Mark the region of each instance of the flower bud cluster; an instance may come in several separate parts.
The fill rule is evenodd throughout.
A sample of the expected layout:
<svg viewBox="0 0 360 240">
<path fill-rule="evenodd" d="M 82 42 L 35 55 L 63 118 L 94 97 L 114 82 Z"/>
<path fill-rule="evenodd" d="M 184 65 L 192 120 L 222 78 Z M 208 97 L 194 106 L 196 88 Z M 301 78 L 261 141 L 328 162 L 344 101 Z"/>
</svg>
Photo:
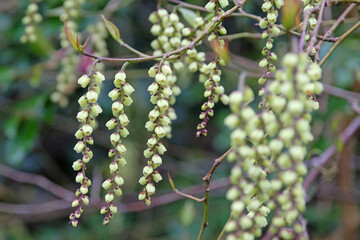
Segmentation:
<svg viewBox="0 0 360 240">
<path fill-rule="evenodd" d="M 196 136 L 198 137 L 207 135 L 207 131 L 206 127 L 210 117 L 214 116 L 214 111 L 213 109 L 215 104 L 220 100 L 224 104 L 228 104 L 229 98 L 225 93 L 224 87 L 220 85 L 221 75 L 221 71 L 218 67 L 218 61 L 213 61 L 208 64 L 202 63 L 200 69 L 199 68 L 200 74 L 200 79 L 204 84 L 205 89 L 206 89 L 204 93 L 204 97 L 208 99 L 201 107 L 202 113 L 201 111 L 199 118 L 203 121 L 197 125 L 197 129 Z"/>
<path fill-rule="evenodd" d="M 38 12 L 39 8 L 38 3 L 40 1 L 32 1 L 27 7 L 26 11 L 26 15 L 22 18 L 22 24 L 25 26 L 25 30 L 23 35 L 20 40 L 23 43 L 30 42 L 34 42 L 38 39 L 35 32 L 38 24 L 42 22 L 42 17 L 40 13 Z"/>
<path fill-rule="evenodd" d="M 150 14 L 149 19 L 153 25 L 150 30 L 153 35 L 157 37 L 156 39 L 151 42 L 151 46 L 154 50 L 153 55 L 157 55 L 174 50 L 180 47 L 182 40 L 182 31 L 184 28 L 184 24 L 179 21 L 179 16 L 175 13 L 170 13 L 166 10 L 160 7 L 158 10 Z"/>
<path fill-rule="evenodd" d="M 100 56 L 105 57 L 109 55 L 107 48 L 106 38 L 108 37 L 108 32 L 103 22 L 99 21 L 98 23 L 89 25 L 87 28 L 87 30 L 91 36 L 91 40 L 93 44 L 93 54 Z M 95 67 L 95 70 L 102 71 L 105 69 L 104 63 L 99 62 Z"/>
<path fill-rule="evenodd" d="M 232 186 L 228 191 L 226 195 L 227 199 L 232 201 L 231 207 L 232 219 L 226 227 L 226 231 L 229 232 L 227 239 L 254 239 L 261 236 L 262 230 L 261 229 L 267 225 L 267 216 L 270 210 L 265 204 L 269 199 L 268 190 L 269 186 L 269 182 L 266 178 L 265 168 L 270 165 L 270 149 L 268 145 L 266 134 L 263 128 L 263 122 L 260 116 L 253 111 L 247 104 L 253 100 L 254 94 L 250 88 L 245 88 L 244 92 L 234 91 L 229 97 L 229 103 L 232 113 L 225 120 L 225 124 L 232 130 L 231 137 L 231 146 L 233 151 L 228 156 L 228 160 L 232 162 L 235 161 L 235 164 L 231 171 L 230 178 Z"/>
<path fill-rule="evenodd" d="M 306 46 L 308 42 L 310 39 L 310 37 L 317 23 L 316 13 L 314 12 L 312 12 L 307 23 L 306 33 L 305 38 L 305 44 Z M 302 0 L 302 1 L 304 5 L 304 11 L 315 8 L 316 7 L 321 3 L 321 0 Z M 305 49 L 310 50 L 310 54 L 313 55 L 316 53 L 316 49 L 313 47 L 312 49 L 308 49 L 309 47 L 308 45 Z M 303 23 L 304 22 L 300 23 L 303 24 Z"/>
<path fill-rule="evenodd" d="M 148 131 L 153 133 L 147 142 L 147 147 L 144 152 L 144 156 L 147 160 L 147 164 L 143 169 L 143 176 L 139 179 L 139 183 L 144 186 L 144 187 L 138 197 L 139 200 L 144 200 L 147 205 L 151 205 L 151 197 L 155 192 L 154 182 L 158 182 L 162 180 L 162 175 L 155 169 L 162 164 L 162 160 L 161 156 L 167 150 L 161 140 L 166 134 L 166 130 L 172 121 L 168 115 L 169 103 L 170 96 L 174 94 L 169 86 L 169 82 L 171 82 L 172 75 L 172 71 L 169 65 L 163 65 L 160 67 L 151 67 L 148 75 L 156 80 L 147 88 L 151 95 L 150 102 L 156 106 L 148 113 L 149 121 L 147 121 L 145 126 Z"/>
<path fill-rule="evenodd" d="M 125 127 L 129 124 L 129 120 L 124 110 L 124 106 L 130 106 L 133 102 L 130 96 L 134 91 L 134 89 L 130 84 L 126 82 L 126 73 L 120 70 L 115 76 L 114 82 L 115 88 L 108 94 L 113 102 L 112 106 L 113 118 L 106 123 L 106 127 L 110 130 L 114 129 L 115 130 L 110 137 L 110 141 L 114 148 L 109 150 L 108 156 L 113 159 L 109 166 L 110 173 L 112 177 L 105 180 L 102 185 L 103 188 L 108 191 L 105 197 L 106 206 L 102 207 L 101 214 L 106 214 L 103 221 L 104 226 L 108 224 L 110 220 L 117 211 L 117 207 L 113 203 L 114 196 L 121 196 L 122 192 L 121 187 L 124 182 L 123 178 L 119 175 L 119 168 L 125 166 L 127 162 L 124 156 L 127 150 L 123 144 L 121 138 L 126 138 L 130 131 Z"/>
<path fill-rule="evenodd" d="M 83 204 L 88 205 L 89 201 L 89 197 L 87 196 L 88 188 L 91 184 L 91 182 L 85 174 L 86 168 L 86 164 L 90 161 L 93 156 L 93 152 L 90 150 L 89 145 L 93 145 L 94 141 L 91 135 L 96 124 L 95 119 L 102 111 L 101 107 L 97 103 L 98 96 L 100 92 L 100 85 L 105 78 L 100 72 L 96 72 L 89 76 L 84 75 L 78 79 L 78 84 L 84 88 L 88 88 L 87 93 L 80 97 L 78 101 L 81 108 L 76 117 L 78 121 L 81 125 L 75 134 L 75 136 L 78 140 L 74 148 L 75 151 L 82 154 L 82 158 L 80 158 L 73 163 L 73 168 L 75 171 L 79 171 L 76 177 L 76 182 L 80 183 L 81 187 L 76 190 L 76 197 L 72 204 L 73 207 L 77 207 L 76 211 L 70 215 L 70 223 L 75 227 L 77 226 L 79 217 L 80 217 L 83 210 Z"/>
<path fill-rule="evenodd" d="M 284 227 L 293 227 L 296 225 L 301 225 L 298 218 L 299 214 L 305 210 L 305 193 L 302 187 L 303 179 L 307 172 L 307 168 L 304 162 L 307 152 L 306 146 L 314 139 L 310 129 L 311 111 L 319 109 L 319 104 L 315 98 L 315 94 L 321 94 L 323 87 L 319 80 L 321 76 L 321 68 L 316 64 L 311 62 L 308 56 L 304 53 L 298 55 L 289 53 L 284 56 L 282 61 L 283 69 L 279 70 L 275 73 L 275 81 L 269 82 L 268 91 L 268 102 L 266 106 L 269 111 L 263 113 L 262 117 L 265 124 L 266 133 L 269 137 L 269 147 L 271 151 L 271 158 L 273 162 L 273 166 L 276 172 L 276 177 L 270 181 L 271 187 L 269 191 L 271 199 L 267 204 L 271 209 L 276 207 L 277 211 L 271 225 L 271 233 L 279 235 L 285 234 L 283 230 Z M 298 238 L 302 237 L 304 233 L 302 228 L 296 228 L 291 238 Z"/>
<path fill-rule="evenodd" d="M 166 112 L 167 117 L 171 120 L 168 126 L 164 127 L 166 132 L 166 137 L 170 139 L 172 135 L 171 123 L 177 119 L 177 116 L 175 110 L 173 106 L 176 102 L 176 97 L 180 95 L 181 91 L 180 87 L 176 84 L 177 80 L 176 72 L 180 72 L 179 73 L 183 70 L 184 66 L 182 62 L 180 61 L 176 61 L 171 63 L 166 62 L 164 63 L 162 68 L 162 72 L 166 72 L 166 69 L 174 69 L 174 73 L 173 71 L 167 71 L 169 72 L 167 76 L 167 86 L 171 89 L 172 93 L 174 93 L 169 96 L 169 106 Z"/>
<path fill-rule="evenodd" d="M 262 36 L 263 39 L 266 39 L 266 44 L 262 51 L 263 59 L 259 62 L 259 66 L 266 69 L 266 73 L 259 79 L 259 84 L 264 84 L 267 80 L 267 76 L 275 72 L 276 69 L 272 62 L 277 60 L 277 56 L 275 52 L 272 51 L 274 39 L 280 32 L 280 29 L 275 25 L 278 15 L 278 11 L 284 4 L 284 0 L 265 0 L 262 6 L 262 11 L 268 15 L 266 17 L 260 20 L 259 24 L 260 28 L 264 29 Z"/>
<path fill-rule="evenodd" d="M 56 90 L 52 93 L 51 98 L 52 101 L 59 104 L 62 107 L 66 107 L 68 104 L 68 100 L 67 96 L 71 94 L 75 91 L 76 87 L 76 72 L 79 61 L 79 57 L 71 46 L 69 41 L 67 38 L 64 27 L 62 27 L 60 35 L 60 44 L 63 49 L 65 53 L 60 63 L 60 70 L 56 78 Z M 64 19 L 66 22 L 67 26 L 71 31 L 76 32 L 78 25 L 75 20 L 76 18 L 80 16 L 81 5 L 85 0 L 65 0 L 63 4 L 63 11 L 60 17 L 61 22 Z"/>
</svg>

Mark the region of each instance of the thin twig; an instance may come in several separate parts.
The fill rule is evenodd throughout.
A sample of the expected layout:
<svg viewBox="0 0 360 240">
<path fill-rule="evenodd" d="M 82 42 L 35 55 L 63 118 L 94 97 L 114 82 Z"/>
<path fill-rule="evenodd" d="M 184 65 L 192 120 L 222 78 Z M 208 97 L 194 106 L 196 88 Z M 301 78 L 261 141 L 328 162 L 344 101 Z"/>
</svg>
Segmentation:
<svg viewBox="0 0 360 240">
<path fill-rule="evenodd" d="M 346 38 L 360 27 L 360 21 L 359 21 L 352 27 L 342 35 L 338 41 L 336 42 L 335 43 L 331 48 L 326 54 L 320 62 L 319 65 L 322 66 L 328 58 L 334 51 Z"/>
<path fill-rule="evenodd" d="M 225 158 L 231 151 L 231 148 L 221 156 L 219 158 L 215 159 L 214 163 L 209 171 L 205 176 L 203 179 L 205 182 L 205 189 L 204 210 L 203 219 L 199 234 L 197 239 L 200 240 L 201 240 L 205 229 L 208 225 L 207 219 L 208 219 L 209 199 L 210 184 L 212 176 L 215 170 Z"/>
<path fill-rule="evenodd" d="M 179 57 L 187 51 L 185 50 L 193 49 L 195 45 L 208 35 L 226 18 L 230 16 L 239 8 L 239 6 L 235 6 L 222 14 L 216 17 L 214 17 L 212 21 L 208 24 L 204 31 L 197 37 L 188 45 L 169 52 L 153 56 L 149 56 L 132 58 L 116 58 L 100 57 L 86 51 L 85 50 L 82 54 L 89 57 L 96 59 L 99 61 L 114 62 L 120 62 L 118 63 L 124 62 L 135 63 L 153 60 L 161 61 L 162 60 L 164 56 L 169 56 L 169 59 L 173 59 L 170 56 L 177 58 Z"/>
<path fill-rule="evenodd" d="M 309 173 L 306 177 L 303 183 L 303 187 L 306 191 L 310 186 L 313 183 L 320 173 L 321 169 L 328 164 L 332 156 L 337 152 L 337 148 L 336 144 L 332 144 L 324 153 L 318 157 L 311 159 L 314 164 L 314 165 Z M 353 137 L 360 127 L 360 116 L 359 116 L 354 119 L 344 131 L 341 135 L 340 139 L 344 145 Z"/>
<path fill-rule="evenodd" d="M 330 37 L 331 35 L 340 24 L 345 21 L 345 17 L 349 14 L 349 12 L 357 5 L 353 3 L 349 5 L 345 10 L 339 17 L 326 33 L 325 33 L 323 37 L 326 38 Z M 320 51 L 321 45 L 322 45 L 324 41 L 320 41 L 316 44 L 315 48 L 317 51 L 317 53 L 315 55 L 315 61 L 318 62 L 319 58 Z"/>
<path fill-rule="evenodd" d="M 71 199 L 65 200 L 58 200 L 40 203 L 32 204 L 18 204 L 6 203 L 0 202 L 0 212 L 23 215 L 32 214 L 32 215 L 47 214 L 56 211 L 71 209 L 71 204 L 73 197 Z M 152 198 L 152 204 L 148 206 L 138 201 L 122 204 L 117 205 L 119 209 L 122 213 L 137 212 L 160 206 L 168 204 L 182 199 L 182 197 L 176 193 L 172 192 Z M 212 190 L 220 189 L 227 186 L 231 183 L 228 178 L 224 178 L 212 181 Z M 185 188 L 180 191 L 186 193 L 190 195 L 201 193 L 204 189 L 203 184 L 199 184 L 194 186 Z M 100 209 L 105 203 L 103 200 L 98 202 L 90 202 L 89 207 Z"/>
<path fill-rule="evenodd" d="M 326 0 L 323 0 L 321 3 L 318 17 L 316 25 L 313 31 L 308 45 L 307 54 L 310 54 L 314 46 L 317 39 L 318 32 L 321 24 L 323 20 L 323 14 L 326 2 Z"/>
<path fill-rule="evenodd" d="M 183 193 L 177 189 L 176 188 L 170 175 L 170 173 L 168 173 L 169 182 L 172 188 L 175 192 L 181 196 L 194 200 L 198 202 L 204 202 L 205 198 L 201 198 L 201 199 L 188 194 Z"/>
<path fill-rule="evenodd" d="M 221 240 L 226 230 L 226 228 L 228 224 L 232 219 L 232 214 L 230 214 L 230 216 L 223 228 L 217 239 L 217 240 Z"/>
</svg>

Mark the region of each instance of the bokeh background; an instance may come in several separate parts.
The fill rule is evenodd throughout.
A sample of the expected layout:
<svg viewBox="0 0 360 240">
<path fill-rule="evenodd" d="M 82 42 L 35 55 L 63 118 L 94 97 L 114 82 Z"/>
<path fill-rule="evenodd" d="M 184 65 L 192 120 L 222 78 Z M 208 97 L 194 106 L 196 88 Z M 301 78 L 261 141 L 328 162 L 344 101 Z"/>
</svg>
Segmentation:
<svg viewBox="0 0 360 240">
<path fill-rule="evenodd" d="M 151 82 L 146 72 L 152 63 L 132 64 L 127 69 L 128 79 L 137 91 L 133 95 L 134 103 L 128 111 L 130 136 L 125 140 L 128 164 L 121 172 L 125 179 L 124 195 L 119 203 L 120 211 L 106 227 L 102 226 L 102 217 L 97 206 L 87 207 L 78 227 L 74 228 L 68 225 L 68 216 L 72 211 L 70 203 L 33 184 L 28 184 L 28 176 L 34 181 L 44 181 L 45 178 L 65 189 L 64 194 L 73 193 L 78 186 L 74 183 L 75 173 L 71 166 L 77 155 L 72 149 L 76 142 L 74 134 L 78 126 L 75 116 L 78 110 L 77 100 L 84 90 L 78 89 L 68 96 L 69 104 L 63 108 L 49 99 L 56 86 L 56 78 L 64 52 L 60 47 L 59 35 L 62 24 L 59 18 L 63 1 L 49 0 L 38 3 L 44 19 L 37 29 L 37 42 L 24 44 L 19 41 L 25 29 L 21 22 L 29 2 L 24 0 L 1 0 L 0 6 L 0 239 L 20 239 L 24 240 L 59 239 L 195 239 L 200 228 L 204 204 L 181 198 L 174 193 L 165 174 L 170 173 L 177 187 L 202 198 L 204 190 L 203 177 L 210 168 L 214 160 L 229 148 L 229 130 L 222 124 L 229 111 L 221 102 L 215 108 L 215 116 L 210 120 L 208 137 L 195 138 L 195 133 L 201 106 L 204 101 L 202 84 L 198 82 L 197 75 L 184 70 L 177 78 L 182 91 L 175 106 L 178 118 L 173 124 L 173 138 L 166 142 L 167 151 L 160 171 L 165 179 L 158 184 L 152 207 L 147 209 L 142 202 L 137 202 L 137 196 L 141 188 L 137 182 L 145 162 L 142 155 L 149 134 L 144 127 L 151 106 L 146 88 Z M 351 106 L 346 100 L 325 93 L 319 98 L 320 110 L 314 114 L 313 131 L 316 139 L 310 149 L 308 158 L 319 155 L 332 144 L 337 144 L 338 150 L 329 167 L 322 170 L 322 175 L 309 190 L 309 202 L 305 217 L 308 221 L 308 229 L 311 239 L 360 239 L 359 137 L 357 135 L 349 144 L 342 144 L 338 137 L 342 131 L 355 116 Z M 147 18 L 156 8 L 158 2 L 150 0 L 88 0 L 82 7 L 81 15 L 77 20 L 83 40 L 88 34 L 85 30 L 88 25 L 101 21 L 102 10 L 110 3 L 117 7 L 111 11 L 108 18 L 118 26 L 123 41 L 143 52 L 150 53 L 152 37 L 149 31 L 151 25 Z M 121 66 L 117 64 L 107 64 L 104 73 L 106 79 L 99 102 L 104 111 L 99 118 L 99 126 L 95 133 L 94 157 L 88 166 L 88 174 L 92 180 L 91 201 L 97 202 L 103 198 L 101 187 L 102 180 L 107 177 L 109 160 L 106 153 L 111 146 L 109 140 L 110 133 L 105 126 L 106 121 L 111 118 L 111 101 L 106 95 L 112 88 L 113 77 Z M 360 31 L 351 35 L 333 54 L 324 66 L 323 83 L 356 92 L 360 91 Z M 222 82 L 228 94 L 236 88 L 239 74 L 245 69 L 258 69 L 257 63 L 261 58 L 261 50 L 264 45 L 264 40 L 240 38 L 229 41 L 229 49 L 233 55 L 231 64 L 224 68 Z M 230 214 L 229 203 L 224 197 L 228 184 L 227 176 L 233 164 L 224 161 L 214 173 L 210 195 L 209 225 L 205 232 L 204 239 L 216 239 Z M 255 21 L 250 19 L 233 17 L 225 20 L 224 25 L 230 34 L 242 32 L 261 33 Z M 108 36 L 106 44 L 110 56 L 134 56 Z M 290 49 L 288 36 L 284 35 L 278 38 L 275 45 L 279 58 Z M 334 33 L 337 37 L 360 18 L 356 7 L 344 24 Z M 248 1 L 244 9 L 248 12 L 262 16 L 261 1 Z M 343 4 L 324 11 L 328 19 L 336 18 L 347 5 Z M 81 76 L 91 62 L 82 56 L 81 64 L 76 67 L 76 76 Z M 256 79 L 249 77 L 246 83 L 256 90 L 258 86 Z M 206 46 L 199 48 L 206 52 L 211 62 L 211 49 Z M 194 0 L 188 2 L 204 6 L 206 1 Z M 321 57 L 332 45 L 324 43 Z M 165 7 L 172 11 L 174 6 L 163 1 Z M 92 39 L 90 34 L 90 49 Z"/>
</svg>

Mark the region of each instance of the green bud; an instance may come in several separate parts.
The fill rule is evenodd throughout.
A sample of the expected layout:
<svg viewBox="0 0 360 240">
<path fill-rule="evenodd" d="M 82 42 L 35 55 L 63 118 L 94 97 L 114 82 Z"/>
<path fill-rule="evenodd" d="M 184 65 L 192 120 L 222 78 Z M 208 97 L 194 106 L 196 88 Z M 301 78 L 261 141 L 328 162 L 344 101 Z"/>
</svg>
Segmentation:
<svg viewBox="0 0 360 240">
<path fill-rule="evenodd" d="M 90 77 L 86 75 L 82 75 L 78 80 L 78 84 L 82 86 L 81 87 L 85 88 L 90 82 Z"/>
<path fill-rule="evenodd" d="M 115 183 L 120 186 L 124 184 L 124 180 L 120 175 L 116 175 L 114 178 Z"/>
<path fill-rule="evenodd" d="M 251 228 L 253 224 L 251 218 L 247 216 L 242 216 L 239 221 L 240 227 L 244 230 L 250 229 Z"/>
<path fill-rule="evenodd" d="M 112 202 L 114 198 L 114 197 L 113 193 L 109 192 L 111 193 L 107 193 L 105 196 L 105 201 L 108 203 Z"/>
<path fill-rule="evenodd" d="M 74 149 L 77 153 L 81 153 L 83 150 L 85 146 L 84 142 L 82 141 L 78 141 L 74 148 Z"/>
<path fill-rule="evenodd" d="M 112 183 L 110 179 L 109 178 L 107 179 L 103 182 L 102 186 L 105 190 L 110 188 L 112 185 Z"/>
<path fill-rule="evenodd" d="M 95 72 L 93 75 L 93 77 L 95 81 L 98 85 L 101 85 L 102 83 L 105 79 L 104 75 L 103 74 L 99 72 Z"/>
<path fill-rule="evenodd" d="M 86 95 L 87 100 L 91 103 L 95 103 L 97 100 L 98 98 L 98 94 L 93 90 L 91 90 L 87 92 Z"/>
<path fill-rule="evenodd" d="M 152 175 L 153 180 L 158 183 L 158 182 L 162 180 L 162 177 L 158 171 L 155 171 Z"/>
</svg>

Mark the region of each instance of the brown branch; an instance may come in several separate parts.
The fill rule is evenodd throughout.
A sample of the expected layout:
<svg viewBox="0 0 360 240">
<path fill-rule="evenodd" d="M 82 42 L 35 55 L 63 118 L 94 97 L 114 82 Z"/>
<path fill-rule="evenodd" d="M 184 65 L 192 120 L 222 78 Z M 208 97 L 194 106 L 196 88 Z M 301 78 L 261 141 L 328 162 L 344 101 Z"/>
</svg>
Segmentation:
<svg viewBox="0 0 360 240">
<path fill-rule="evenodd" d="M 203 179 L 205 182 L 206 186 L 205 190 L 204 209 L 203 220 L 197 240 L 201 240 L 205 229 L 208 225 L 207 219 L 208 219 L 209 199 L 210 184 L 212 176 L 215 170 L 225 158 L 231 151 L 231 148 L 221 156 L 215 160 L 213 165 L 209 171 L 205 176 Z"/>
<path fill-rule="evenodd" d="M 19 171 L 2 164 L 0 164 L 0 175 L 18 182 L 32 184 L 42 188 L 47 191 L 63 199 L 68 201 L 72 201 L 74 197 L 74 194 L 70 191 L 54 183 L 48 179 L 42 176 L 30 173 L 27 173 Z"/>
<path fill-rule="evenodd" d="M 313 158 L 312 161 L 314 164 L 309 173 L 306 177 L 303 183 L 303 187 L 306 191 L 310 186 L 316 179 L 320 173 L 321 172 L 321 168 L 325 167 L 329 162 L 332 156 L 337 152 L 337 148 L 336 144 L 334 144 L 326 150 L 323 154 L 318 157 Z M 360 116 L 359 116 L 354 119 L 344 131 L 341 135 L 341 140 L 343 144 L 345 144 L 353 137 L 360 127 Z"/>
<path fill-rule="evenodd" d="M 333 52 L 338 46 L 339 45 L 350 35 L 360 27 L 360 21 L 357 22 L 357 23 L 342 35 L 339 39 L 331 48 L 325 55 L 321 60 L 319 64 L 321 67 L 324 63 Z"/>
<path fill-rule="evenodd" d="M 356 5 L 357 4 L 353 3 L 349 5 L 345 10 L 339 17 L 326 33 L 325 33 L 323 37 L 326 38 L 330 37 L 331 35 L 340 24 L 344 21 L 345 21 L 345 18 L 349 13 Z M 315 48 L 317 51 L 316 55 L 315 56 L 315 61 L 318 62 L 319 58 L 320 51 L 321 45 L 322 45 L 324 41 L 320 41 L 316 44 Z"/>
<path fill-rule="evenodd" d="M 6 203 L 0 202 L 0 212 L 23 215 L 33 214 L 31 215 L 45 214 L 57 211 L 71 209 L 71 203 L 73 199 L 72 198 L 68 200 L 58 200 L 41 203 L 31 204 L 20 204 Z M 146 205 L 142 202 L 137 201 L 123 204 L 118 204 L 119 209 L 122 213 L 137 212 L 164 205 L 177 201 L 182 199 L 182 197 L 176 193 L 172 192 L 160 196 L 154 197 L 150 206 Z M 204 191 L 204 187 L 202 183 L 194 186 L 188 187 L 181 190 L 181 192 L 191 195 L 198 194 Z M 228 178 L 223 178 L 218 180 L 214 180 L 212 186 L 212 190 L 220 189 L 227 186 L 231 183 Z M 89 207 L 100 209 L 104 205 L 104 201 L 100 201 L 96 202 L 94 201 L 90 203 Z"/>
<path fill-rule="evenodd" d="M 183 193 L 177 189 L 176 189 L 172 179 L 170 175 L 170 173 L 168 173 L 168 177 L 170 184 L 172 188 L 178 195 L 194 200 L 198 202 L 202 202 L 206 199 L 205 198 L 201 198 L 201 199 L 188 194 Z"/>
</svg>

